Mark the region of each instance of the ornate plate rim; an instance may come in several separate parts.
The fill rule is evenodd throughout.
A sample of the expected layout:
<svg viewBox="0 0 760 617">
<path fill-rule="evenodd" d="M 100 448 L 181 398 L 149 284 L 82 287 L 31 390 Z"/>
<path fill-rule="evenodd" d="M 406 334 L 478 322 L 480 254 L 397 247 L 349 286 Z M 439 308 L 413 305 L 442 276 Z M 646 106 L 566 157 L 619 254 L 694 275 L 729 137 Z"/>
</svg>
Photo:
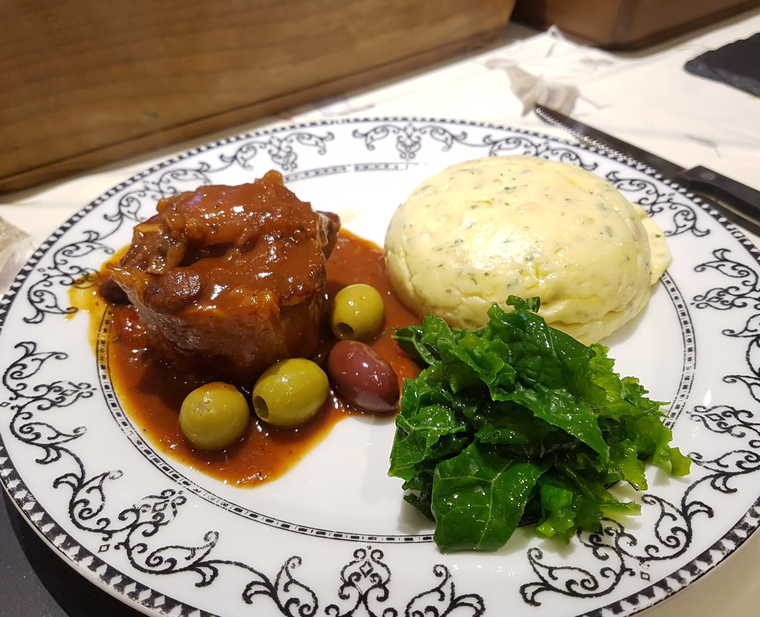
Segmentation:
<svg viewBox="0 0 760 617">
<path fill-rule="evenodd" d="M 381 116 L 377 117 L 353 117 L 295 123 L 283 123 L 225 137 L 202 144 L 160 161 L 113 186 L 82 207 L 55 228 L 27 259 L 0 300 L 0 333 L 4 328 L 7 315 L 22 285 L 57 240 L 79 220 L 117 193 L 142 179 L 178 162 L 206 151 L 237 142 L 291 130 L 375 122 L 442 123 L 450 125 L 502 130 L 546 140 L 598 155 L 608 160 L 621 163 L 659 181 L 683 195 L 706 212 L 738 241 L 760 266 L 760 251 L 738 226 L 710 205 L 678 183 L 663 177 L 657 170 L 633 158 L 609 152 L 603 149 L 536 131 L 490 122 L 456 119 L 409 116 Z M 19 474 L 0 436 L 0 483 L 20 516 L 58 557 L 88 581 L 130 607 L 145 614 L 159 614 L 151 601 L 157 597 L 173 602 L 175 606 L 204 615 L 212 614 L 149 587 L 110 566 L 64 531 L 29 491 Z M 629 604 L 628 615 L 635 615 L 673 596 L 712 571 L 743 545 L 760 527 L 760 496 L 730 528 L 730 529 L 700 554 L 682 566 L 628 596 L 580 614 L 600 615 L 609 610 L 618 615 Z M 120 576 L 118 587 L 105 579 Z M 656 587 L 666 592 L 659 599 L 655 599 Z M 722 544 L 727 541 L 733 544 L 727 551 Z M 704 569 L 695 566 L 699 561 L 707 565 Z M 150 594 L 143 599 L 138 599 L 146 590 Z M 715 550 L 720 554 L 716 558 L 711 555 Z M 106 568 L 101 575 L 95 571 Z"/>
</svg>

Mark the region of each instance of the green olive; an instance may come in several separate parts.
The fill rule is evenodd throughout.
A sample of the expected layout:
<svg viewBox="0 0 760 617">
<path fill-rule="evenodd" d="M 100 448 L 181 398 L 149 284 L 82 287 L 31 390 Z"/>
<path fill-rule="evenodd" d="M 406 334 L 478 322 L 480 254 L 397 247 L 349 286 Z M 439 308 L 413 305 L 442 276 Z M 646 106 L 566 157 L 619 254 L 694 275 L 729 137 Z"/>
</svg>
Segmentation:
<svg viewBox="0 0 760 617">
<path fill-rule="evenodd" d="M 241 437 L 249 422 L 250 412 L 245 396 L 234 386 L 221 382 L 211 382 L 193 390 L 184 399 L 180 410 L 179 421 L 182 432 L 194 447 L 205 450 L 218 450 L 229 446 Z"/>
<path fill-rule="evenodd" d="M 315 362 L 302 358 L 293 358 L 276 363 L 264 372 L 255 383 L 252 393 L 253 407 L 259 418 L 273 425 L 283 427 L 292 427 L 305 423 L 318 412 L 326 400 L 329 390 L 328 378 L 324 371 Z"/>
<path fill-rule="evenodd" d="M 368 340 L 377 334 L 382 328 L 384 319 L 384 304 L 381 294 L 371 285 L 360 283 L 346 286 L 337 293 L 334 298 L 331 322 L 332 331 L 338 338 L 353 340 Z"/>
</svg>

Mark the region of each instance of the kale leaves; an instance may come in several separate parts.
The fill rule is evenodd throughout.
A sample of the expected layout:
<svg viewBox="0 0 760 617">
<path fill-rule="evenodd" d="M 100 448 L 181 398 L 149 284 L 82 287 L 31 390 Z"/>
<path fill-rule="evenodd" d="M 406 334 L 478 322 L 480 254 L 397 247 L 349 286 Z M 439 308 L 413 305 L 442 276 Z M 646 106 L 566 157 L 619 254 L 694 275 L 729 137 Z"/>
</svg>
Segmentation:
<svg viewBox="0 0 760 617">
<path fill-rule="evenodd" d="M 477 331 L 453 329 L 436 317 L 426 316 L 422 325 L 398 329 L 394 336 L 401 347 L 424 367 L 416 378 L 405 383 L 390 461 L 390 475 L 404 479 L 405 499 L 436 521 L 435 540 L 441 550 L 496 550 L 506 542 L 521 522 L 534 521 L 538 535 L 569 540 L 578 529 L 598 530 L 602 517 L 616 512 L 637 513 L 638 505 L 617 500 L 606 488 L 622 480 L 639 490 L 646 489 L 645 460 L 666 467 L 673 475 L 687 475 L 691 461 L 669 445 L 672 435 L 662 422 L 661 403 L 650 400 L 636 379 L 618 377 L 603 345 L 586 346 L 546 324 L 536 313 L 539 299 L 508 298 L 513 310 L 507 312 L 494 303 L 489 310 L 489 324 Z"/>
</svg>

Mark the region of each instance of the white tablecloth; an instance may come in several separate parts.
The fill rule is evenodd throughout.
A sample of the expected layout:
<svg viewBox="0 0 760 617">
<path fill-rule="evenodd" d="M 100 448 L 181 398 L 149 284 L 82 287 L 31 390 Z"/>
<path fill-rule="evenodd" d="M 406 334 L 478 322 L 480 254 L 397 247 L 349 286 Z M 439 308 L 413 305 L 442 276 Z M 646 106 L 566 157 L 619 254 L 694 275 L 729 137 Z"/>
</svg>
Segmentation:
<svg viewBox="0 0 760 617">
<path fill-rule="evenodd" d="M 597 127 L 688 167 L 701 164 L 760 189 L 760 99 L 719 83 L 696 77 L 682 70 L 685 62 L 698 54 L 760 31 L 760 10 L 755 10 L 655 48 L 633 53 L 610 53 L 571 43 L 558 32 L 541 33 L 511 24 L 498 44 L 379 87 L 341 97 L 252 124 L 230 128 L 225 134 L 248 131 L 268 124 L 351 116 L 366 117 L 394 115 L 468 119 L 500 123 L 566 137 L 562 131 L 546 126 L 531 114 L 522 115 L 524 105 L 511 89 L 508 71 L 513 66 L 542 78 L 544 82 L 576 85 L 580 94 L 572 114 Z M 65 218 L 110 187 L 160 159 L 220 136 L 212 135 L 45 186 L 0 197 L 0 215 L 41 242 Z M 647 611 L 647 617 L 679 617 L 752 616 L 760 614 L 760 533 L 719 568 L 670 600 Z"/>
</svg>

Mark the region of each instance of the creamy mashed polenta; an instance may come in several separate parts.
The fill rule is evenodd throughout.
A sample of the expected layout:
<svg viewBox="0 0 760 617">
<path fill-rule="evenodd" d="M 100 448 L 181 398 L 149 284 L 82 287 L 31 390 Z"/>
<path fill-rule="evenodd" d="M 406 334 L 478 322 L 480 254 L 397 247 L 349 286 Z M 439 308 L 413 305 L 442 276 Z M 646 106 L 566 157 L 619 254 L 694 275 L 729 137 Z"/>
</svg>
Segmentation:
<svg viewBox="0 0 760 617">
<path fill-rule="evenodd" d="M 456 327 L 477 328 L 487 323 L 486 309 L 494 302 L 503 304 L 509 295 L 541 297 L 541 315 L 551 324 L 587 344 L 603 339 L 639 313 L 646 304 L 656 282 L 670 263 L 670 255 L 661 231 L 639 206 L 630 203 L 610 184 L 577 166 L 524 156 L 482 158 L 457 164 L 424 181 L 395 213 L 388 228 L 385 244 L 386 263 L 391 281 L 400 299 L 419 315 L 434 313 Z"/>
</svg>

